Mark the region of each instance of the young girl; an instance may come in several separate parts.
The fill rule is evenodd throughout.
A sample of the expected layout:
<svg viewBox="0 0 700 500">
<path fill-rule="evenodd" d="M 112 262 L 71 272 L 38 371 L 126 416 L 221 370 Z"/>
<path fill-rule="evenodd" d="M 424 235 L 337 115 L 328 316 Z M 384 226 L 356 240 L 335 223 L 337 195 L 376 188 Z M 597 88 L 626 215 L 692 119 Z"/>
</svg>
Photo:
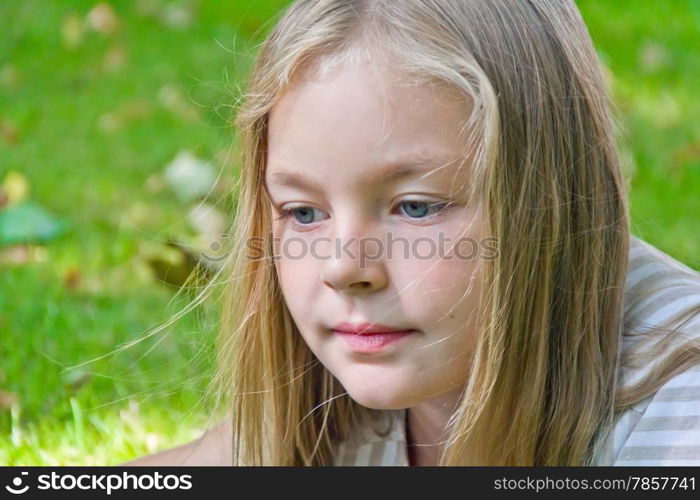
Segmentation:
<svg viewBox="0 0 700 500">
<path fill-rule="evenodd" d="M 290 6 L 262 46 L 237 121 L 244 148 L 234 250 L 226 267 L 228 286 L 223 306 L 218 383 L 228 396 L 227 419 L 195 442 L 131 462 L 135 464 L 318 465 L 700 465 L 700 275 L 630 234 L 625 183 L 616 148 L 609 100 L 592 42 L 573 0 L 537 0 L 300 0 Z"/>
</svg>

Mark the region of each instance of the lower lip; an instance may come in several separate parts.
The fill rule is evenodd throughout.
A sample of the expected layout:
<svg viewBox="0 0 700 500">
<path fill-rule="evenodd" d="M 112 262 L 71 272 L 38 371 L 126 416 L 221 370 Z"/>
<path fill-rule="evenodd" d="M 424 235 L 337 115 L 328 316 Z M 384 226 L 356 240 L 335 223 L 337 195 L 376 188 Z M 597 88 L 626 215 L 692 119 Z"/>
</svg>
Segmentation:
<svg viewBox="0 0 700 500">
<path fill-rule="evenodd" d="M 378 352 L 391 345 L 407 337 L 416 332 L 416 330 L 411 330 L 387 333 L 361 334 L 356 334 L 334 330 L 332 331 L 341 337 L 349 348 L 356 352 L 369 353 Z"/>
</svg>

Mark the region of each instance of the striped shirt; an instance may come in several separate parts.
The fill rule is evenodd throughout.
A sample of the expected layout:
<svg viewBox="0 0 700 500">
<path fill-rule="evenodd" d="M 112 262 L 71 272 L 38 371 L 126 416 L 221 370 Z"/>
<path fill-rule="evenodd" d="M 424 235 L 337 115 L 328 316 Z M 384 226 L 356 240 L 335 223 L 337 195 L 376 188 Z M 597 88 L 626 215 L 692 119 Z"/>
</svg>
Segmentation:
<svg viewBox="0 0 700 500">
<path fill-rule="evenodd" d="M 656 392 L 618 416 L 612 429 L 595 461 L 595 465 L 634 466 L 700 466 L 700 365 L 696 365 L 673 377 Z M 663 337 L 663 333 L 643 330 L 645 326 L 661 325 L 682 311 L 700 310 L 700 273 L 682 264 L 639 238 L 631 236 L 629 265 L 625 283 L 625 331 L 622 341 L 622 355 L 630 350 L 640 352 L 651 348 Z M 405 426 L 407 410 L 384 410 L 381 415 L 386 418 L 389 432 L 381 437 L 368 428 L 356 427 L 348 438 L 340 443 L 334 459 L 333 465 L 369 465 L 408 466 Z M 664 360 L 661 355 L 642 367 L 623 365 L 620 384 L 624 387 L 631 387 Z M 700 314 L 696 314 L 681 330 L 688 334 L 683 339 L 700 338 Z"/>
</svg>

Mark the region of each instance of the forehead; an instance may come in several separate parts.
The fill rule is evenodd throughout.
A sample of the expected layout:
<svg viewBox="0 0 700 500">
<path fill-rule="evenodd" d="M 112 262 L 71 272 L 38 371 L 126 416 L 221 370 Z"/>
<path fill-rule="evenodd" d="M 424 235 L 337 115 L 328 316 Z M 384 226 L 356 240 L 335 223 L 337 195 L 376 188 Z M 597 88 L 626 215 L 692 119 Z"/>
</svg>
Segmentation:
<svg viewBox="0 0 700 500">
<path fill-rule="evenodd" d="M 357 172 L 405 163 L 409 160 L 420 157 L 447 160 L 454 164 L 460 163 L 454 160 L 464 156 L 464 126 L 471 110 L 468 100 L 444 85 L 417 81 L 359 62 L 352 64 L 342 64 L 320 77 L 302 78 L 289 87 L 271 111 L 268 124 L 267 178 L 290 168 L 312 171 L 319 169 L 348 172 Z M 446 161 L 432 161 L 432 166 L 441 165 Z"/>
</svg>

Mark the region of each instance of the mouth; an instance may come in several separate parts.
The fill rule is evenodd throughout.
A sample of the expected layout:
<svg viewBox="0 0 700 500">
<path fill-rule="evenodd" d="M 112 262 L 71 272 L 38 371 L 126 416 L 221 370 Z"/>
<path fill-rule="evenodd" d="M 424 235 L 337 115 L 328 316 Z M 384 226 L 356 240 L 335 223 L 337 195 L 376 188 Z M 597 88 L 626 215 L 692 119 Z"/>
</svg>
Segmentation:
<svg viewBox="0 0 700 500">
<path fill-rule="evenodd" d="M 397 343 L 419 331 L 412 329 L 405 329 L 372 323 L 352 324 L 346 323 L 342 323 L 332 328 L 331 331 L 342 339 L 347 347 L 352 351 L 360 353 L 370 353 L 382 351 L 389 346 Z"/>
<path fill-rule="evenodd" d="M 358 335 L 381 334 L 387 334 L 402 333 L 414 330 L 408 328 L 396 327 L 375 323 L 366 322 L 358 323 L 343 322 L 332 327 L 332 330 L 336 332 L 358 334 Z"/>
</svg>

